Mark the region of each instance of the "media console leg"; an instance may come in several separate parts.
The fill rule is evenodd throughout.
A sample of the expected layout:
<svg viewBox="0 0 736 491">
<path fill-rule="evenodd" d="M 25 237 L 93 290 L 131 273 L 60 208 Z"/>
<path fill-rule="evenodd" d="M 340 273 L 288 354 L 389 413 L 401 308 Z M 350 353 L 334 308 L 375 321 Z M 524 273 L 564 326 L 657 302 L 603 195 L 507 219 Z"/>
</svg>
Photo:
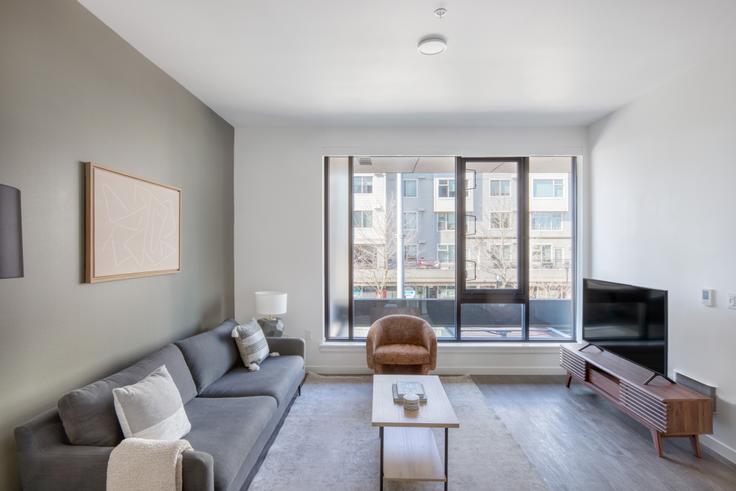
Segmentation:
<svg viewBox="0 0 736 491">
<path fill-rule="evenodd" d="M 701 449 L 698 435 L 692 435 L 688 438 L 690 438 L 691 445 L 694 453 L 697 458 L 702 458 Z"/>
<path fill-rule="evenodd" d="M 565 384 L 568 389 L 570 388 L 571 383 L 572 379 L 572 375 L 569 373 L 568 372 L 566 380 L 566 384 Z"/>
<path fill-rule="evenodd" d="M 651 430 L 652 437 L 654 446 L 657 453 L 660 458 L 663 457 L 663 434 L 655 430 Z"/>
</svg>

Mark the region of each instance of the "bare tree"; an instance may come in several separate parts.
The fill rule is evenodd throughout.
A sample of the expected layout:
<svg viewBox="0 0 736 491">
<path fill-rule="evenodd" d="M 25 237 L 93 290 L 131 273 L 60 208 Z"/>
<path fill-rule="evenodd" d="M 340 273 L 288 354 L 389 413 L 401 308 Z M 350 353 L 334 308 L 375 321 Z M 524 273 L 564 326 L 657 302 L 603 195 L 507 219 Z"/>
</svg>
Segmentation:
<svg viewBox="0 0 736 491">
<path fill-rule="evenodd" d="M 396 284 L 396 266 L 397 260 L 403 260 L 403 253 L 397 258 L 397 246 L 398 242 L 397 231 L 396 199 L 395 195 L 390 195 L 386 201 L 385 206 L 372 210 L 372 226 L 364 229 L 357 229 L 354 234 L 353 259 L 354 268 L 358 271 L 359 281 L 368 286 L 375 288 L 377 297 L 386 298 L 389 284 Z M 417 233 L 415 228 L 414 230 L 403 230 L 403 244 L 408 245 L 416 243 Z"/>
</svg>

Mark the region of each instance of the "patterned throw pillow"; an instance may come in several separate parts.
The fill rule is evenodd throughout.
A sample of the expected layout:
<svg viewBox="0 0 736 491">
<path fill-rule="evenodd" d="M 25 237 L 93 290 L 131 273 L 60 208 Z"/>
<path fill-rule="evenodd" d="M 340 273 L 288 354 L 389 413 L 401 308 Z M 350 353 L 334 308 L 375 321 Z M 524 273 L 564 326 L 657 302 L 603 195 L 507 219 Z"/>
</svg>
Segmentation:
<svg viewBox="0 0 736 491">
<path fill-rule="evenodd" d="M 250 370 L 255 371 L 260 369 L 260 364 L 269 356 L 269 349 L 267 341 L 260 326 L 254 318 L 245 325 L 238 325 L 231 331 L 231 336 L 236 339 L 237 346 L 244 364 Z"/>
<path fill-rule="evenodd" d="M 133 437 L 157 440 L 177 440 L 191 431 L 191 425 L 186 414 L 180 394 L 165 365 L 162 365 L 136 384 L 126 386 L 113 389 L 114 407 L 125 438 Z"/>
</svg>

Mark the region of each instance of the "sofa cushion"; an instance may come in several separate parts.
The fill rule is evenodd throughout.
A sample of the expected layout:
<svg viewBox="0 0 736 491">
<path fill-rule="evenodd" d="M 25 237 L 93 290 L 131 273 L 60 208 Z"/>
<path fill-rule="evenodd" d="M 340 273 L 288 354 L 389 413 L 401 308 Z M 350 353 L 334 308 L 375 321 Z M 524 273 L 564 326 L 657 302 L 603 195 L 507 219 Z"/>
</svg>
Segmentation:
<svg viewBox="0 0 736 491">
<path fill-rule="evenodd" d="M 209 453 L 214 459 L 215 490 L 220 491 L 227 490 L 238 474 L 249 453 L 262 433 L 266 430 L 277 410 L 276 399 L 264 395 L 263 397 L 229 398 L 196 398 L 189 402 L 185 408 L 192 426 L 190 433 L 185 437 L 195 450 Z"/>
<path fill-rule="evenodd" d="M 214 381 L 218 379 L 234 366 L 239 356 L 235 343 L 231 336 L 232 329 L 238 324 L 233 320 L 228 320 L 211 330 L 185 339 L 175 343 L 181 350 L 194 380 L 198 392 L 200 392 Z"/>
<path fill-rule="evenodd" d="M 165 365 L 155 370 L 141 381 L 131 385 L 113 389 L 114 406 L 125 438 L 139 438 L 157 440 L 178 440 L 190 431 L 191 426 L 185 412 L 180 394 Z"/>
<path fill-rule="evenodd" d="M 218 380 L 210 385 L 200 393 L 200 397 L 239 397 L 268 395 L 277 399 L 279 405 L 289 402 L 290 396 L 303 380 L 304 376 L 304 359 L 299 356 L 280 356 L 267 358 L 261 365 L 260 371 L 251 371 L 244 367 L 240 366 L 234 368 Z"/>
<path fill-rule="evenodd" d="M 68 393 L 59 400 L 58 408 L 65 432 L 71 444 L 79 445 L 108 446 L 117 445 L 123 437 L 114 406 L 112 389 L 137 383 L 157 368 L 165 364 L 185 404 L 196 396 L 196 387 L 181 351 L 175 345 L 170 344 L 142 359 L 133 365 L 110 376 Z"/>
<path fill-rule="evenodd" d="M 374 352 L 374 361 L 380 364 L 401 365 L 430 364 L 430 356 L 429 352 L 425 347 L 411 344 L 392 344 L 378 347 Z"/>
</svg>

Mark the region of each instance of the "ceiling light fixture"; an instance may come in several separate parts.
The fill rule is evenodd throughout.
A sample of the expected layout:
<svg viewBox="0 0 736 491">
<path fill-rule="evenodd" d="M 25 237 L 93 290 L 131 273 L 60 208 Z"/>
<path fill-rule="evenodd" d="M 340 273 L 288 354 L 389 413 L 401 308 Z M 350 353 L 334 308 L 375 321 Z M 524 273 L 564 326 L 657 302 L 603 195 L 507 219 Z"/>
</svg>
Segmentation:
<svg viewBox="0 0 736 491">
<path fill-rule="evenodd" d="M 430 56 L 440 54 L 447 50 L 447 43 L 445 39 L 439 36 L 432 36 L 426 37 L 419 41 L 417 48 L 419 53 Z"/>
</svg>

